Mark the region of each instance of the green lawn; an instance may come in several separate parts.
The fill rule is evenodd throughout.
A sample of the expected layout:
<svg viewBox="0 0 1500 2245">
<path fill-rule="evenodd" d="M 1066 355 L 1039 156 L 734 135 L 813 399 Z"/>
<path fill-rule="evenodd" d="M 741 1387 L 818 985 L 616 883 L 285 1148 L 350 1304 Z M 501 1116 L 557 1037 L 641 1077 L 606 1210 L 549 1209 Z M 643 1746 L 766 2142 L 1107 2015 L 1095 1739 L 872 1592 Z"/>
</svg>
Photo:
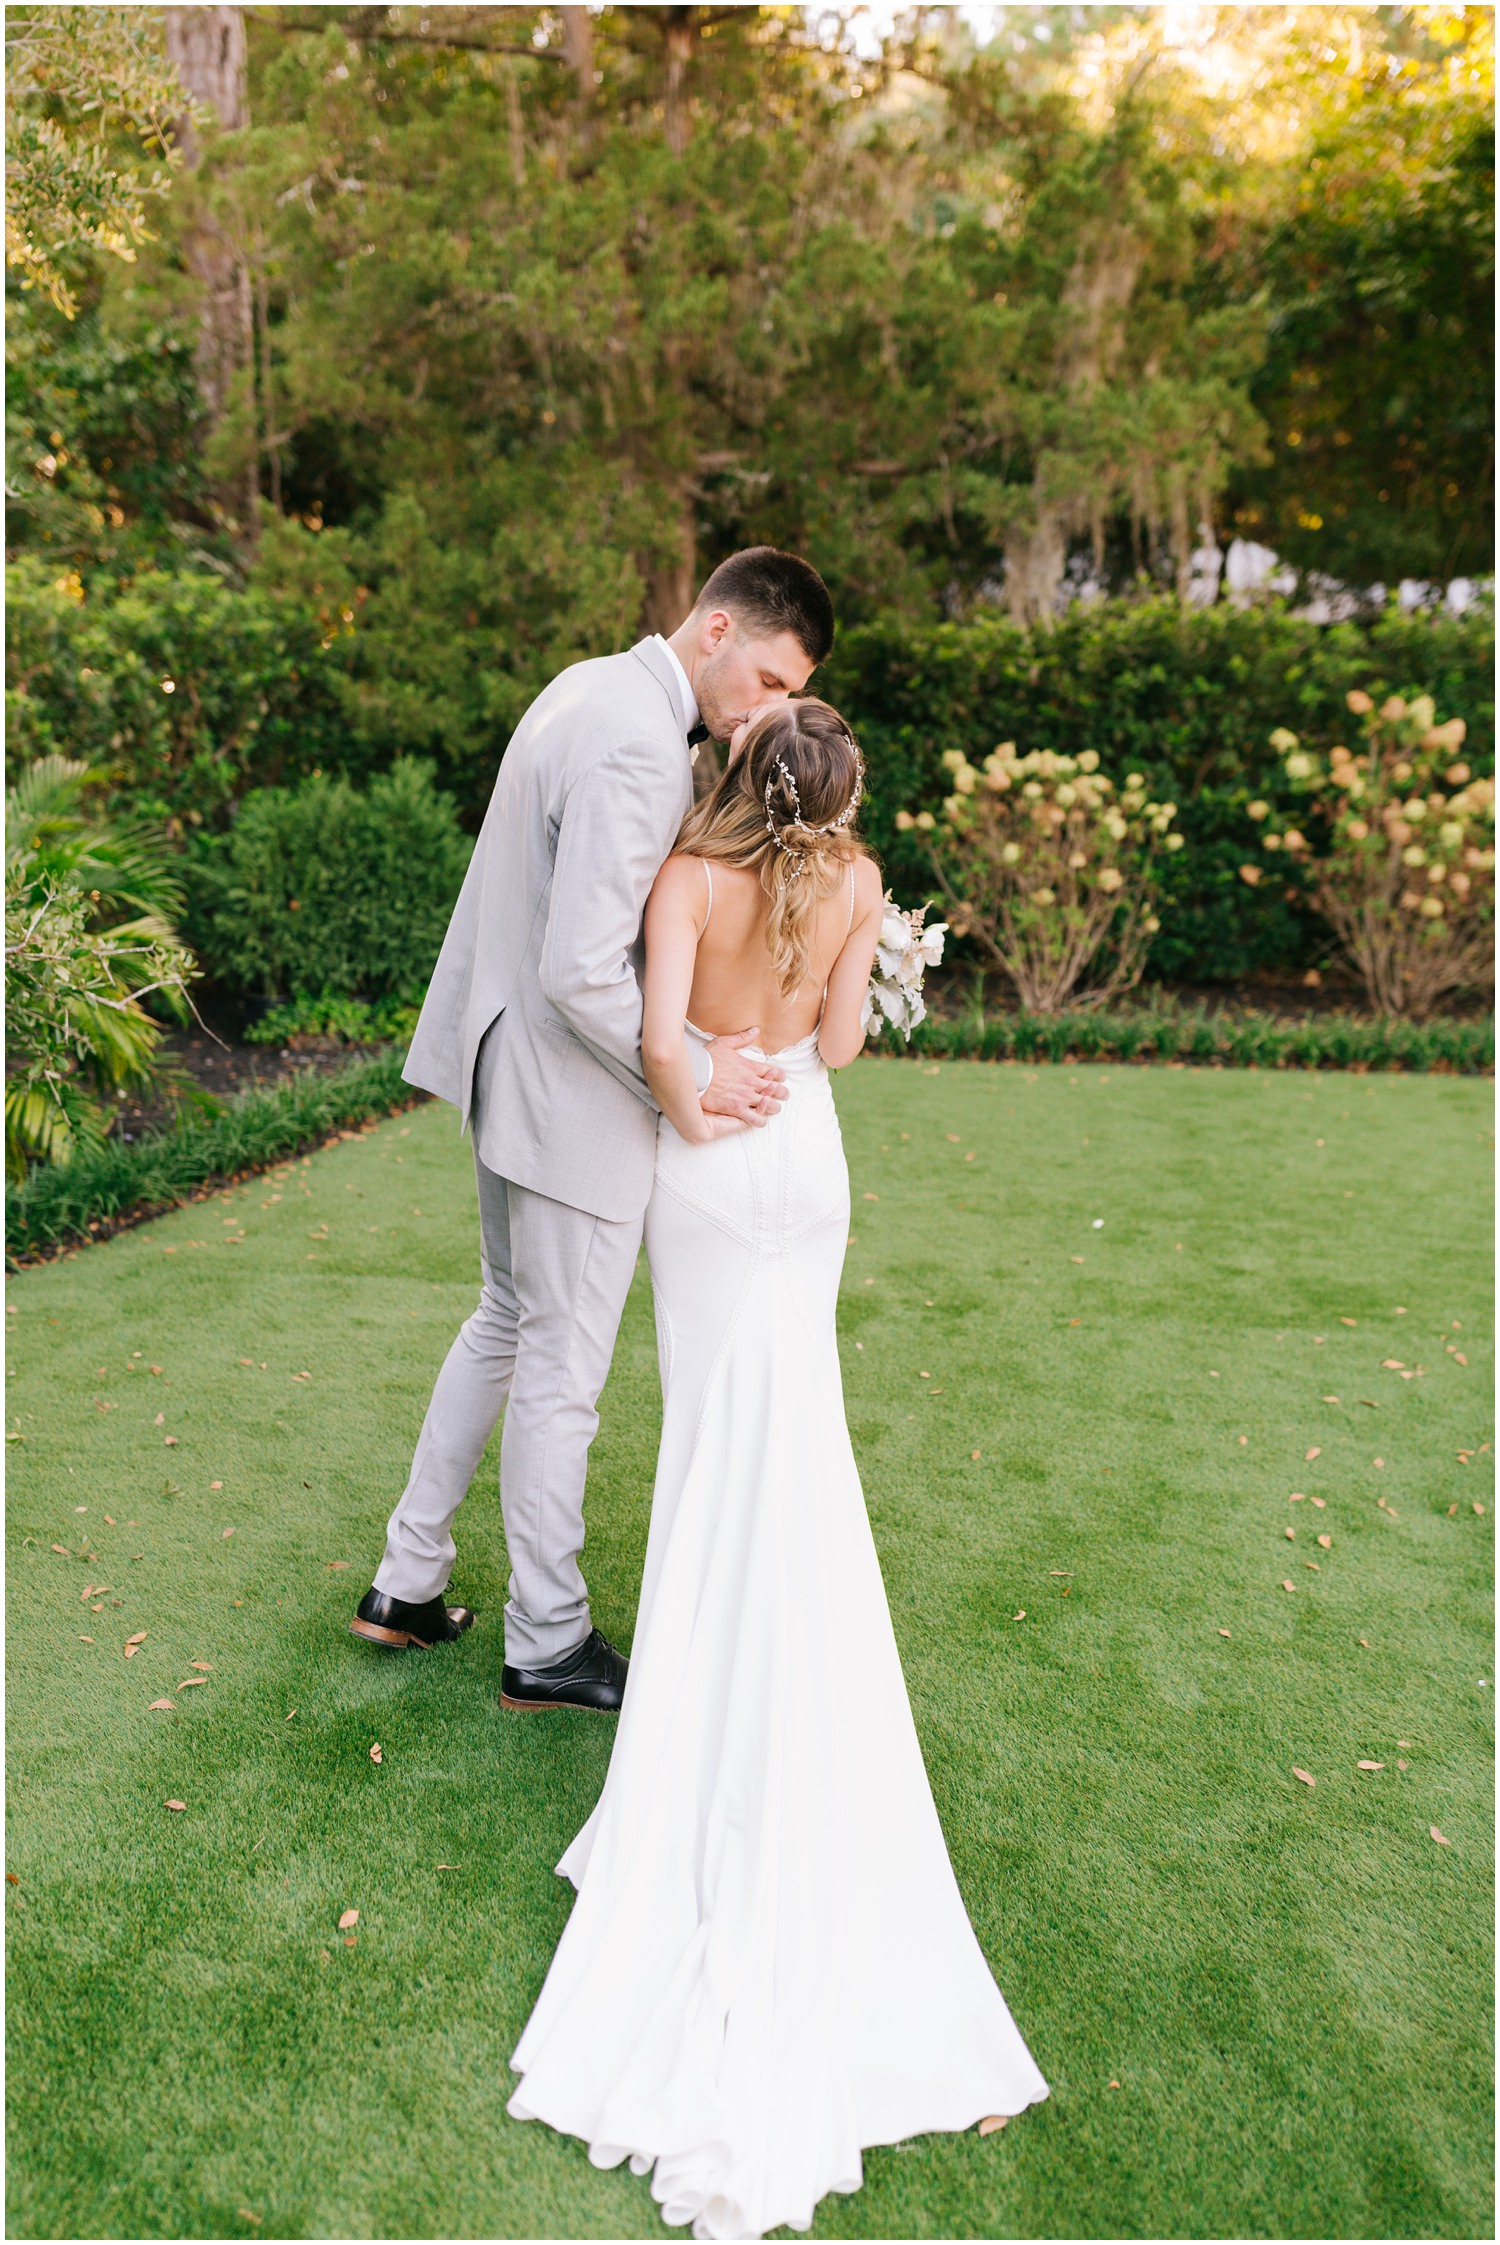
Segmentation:
<svg viewBox="0 0 1500 2245">
<path fill-rule="evenodd" d="M 818 2236 L 1462 2236 L 1491 2234 L 1491 1776 L 1489 1199 L 1491 1084 L 1482 1080 L 861 1062 L 837 1085 L 856 1197 L 842 1321 L 849 1415 L 934 1792 L 975 1927 L 1053 2094 L 1000 2135 L 926 2138 L 868 2154 L 862 2191 L 823 2202 Z M 649 2237 L 664 2233 L 644 2180 L 592 2170 L 579 2143 L 506 2118 L 507 2062 L 569 1905 L 551 1866 L 597 1797 L 612 1733 L 597 1717 L 506 1717 L 497 1706 L 505 1570 L 493 1451 L 460 1518 L 454 1592 L 481 1611 L 474 1634 L 432 1656 L 385 1657 L 348 1637 L 440 1358 L 477 1290 L 472 1174 L 450 1110 L 434 1106 L 13 1283 L 9 1324 L 9 2234 L 24 2236 Z M 601 1627 L 628 1645 L 645 1538 L 658 1399 L 645 1272 L 631 1300 L 595 1453 L 585 1562 Z"/>
</svg>

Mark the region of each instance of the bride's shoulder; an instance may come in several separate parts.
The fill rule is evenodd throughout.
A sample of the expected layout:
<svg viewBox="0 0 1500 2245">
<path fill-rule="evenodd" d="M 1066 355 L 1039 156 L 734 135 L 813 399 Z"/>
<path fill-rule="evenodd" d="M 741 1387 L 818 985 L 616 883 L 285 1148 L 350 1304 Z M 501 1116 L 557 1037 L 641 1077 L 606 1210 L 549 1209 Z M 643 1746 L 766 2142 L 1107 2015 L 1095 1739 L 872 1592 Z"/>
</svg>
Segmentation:
<svg viewBox="0 0 1500 2245">
<path fill-rule="evenodd" d="M 854 858 L 854 888 L 856 911 L 860 916 L 874 908 L 882 901 L 884 892 L 882 871 L 874 857 L 860 851 Z"/>
<path fill-rule="evenodd" d="M 686 852 L 673 851 L 663 862 L 656 877 L 657 885 L 684 886 L 691 877 L 701 886 L 704 880 L 703 859 Z"/>
</svg>

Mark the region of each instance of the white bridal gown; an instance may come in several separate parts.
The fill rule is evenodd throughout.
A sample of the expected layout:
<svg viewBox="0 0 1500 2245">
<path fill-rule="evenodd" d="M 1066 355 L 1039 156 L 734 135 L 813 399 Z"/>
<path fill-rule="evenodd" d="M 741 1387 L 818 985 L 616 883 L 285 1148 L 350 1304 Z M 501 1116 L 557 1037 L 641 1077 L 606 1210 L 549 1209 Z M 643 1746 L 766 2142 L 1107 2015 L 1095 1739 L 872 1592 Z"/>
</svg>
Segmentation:
<svg viewBox="0 0 1500 2245">
<path fill-rule="evenodd" d="M 822 2195 L 861 2186 L 861 2148 L 1016 2113 L 1048 2093 L 976 1941 L 946 1851 L 916 1736 L 844 1412 L 834 1318 L 851 1203 L 839 1124 L 815 1033 L 776 1054 L 790 1094 L 774 1121 L 698 1146 L 662 1121 L 646 1235 L 656 1308 L 665 1418 L 628 1683 L 602 1797 L 556 1868 L 578 1888 L 574 1907 L 511 2063 L 523 2076 L 506 2109 L 582 2138 L 594 2165 L 649 2170 L 664 2220 L 705 2239 L 755 2239 L 779 2224 L 805 2230 Z"/>
</svg>

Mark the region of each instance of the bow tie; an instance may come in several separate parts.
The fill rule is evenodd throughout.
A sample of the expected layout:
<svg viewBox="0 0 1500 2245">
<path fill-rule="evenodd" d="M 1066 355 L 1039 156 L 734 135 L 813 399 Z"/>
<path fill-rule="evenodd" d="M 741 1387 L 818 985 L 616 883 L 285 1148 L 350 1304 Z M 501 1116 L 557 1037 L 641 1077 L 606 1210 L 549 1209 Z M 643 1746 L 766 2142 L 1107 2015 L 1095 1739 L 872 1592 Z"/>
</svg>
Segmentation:
<svg viewBox="0 0 1500 2245">
<path fill-rule="evenodd" d="M 710 738 L 709 727 L 700 721 L 689 730 L 686 737 L 689 748 L 695 748 Z"/>
</svg>

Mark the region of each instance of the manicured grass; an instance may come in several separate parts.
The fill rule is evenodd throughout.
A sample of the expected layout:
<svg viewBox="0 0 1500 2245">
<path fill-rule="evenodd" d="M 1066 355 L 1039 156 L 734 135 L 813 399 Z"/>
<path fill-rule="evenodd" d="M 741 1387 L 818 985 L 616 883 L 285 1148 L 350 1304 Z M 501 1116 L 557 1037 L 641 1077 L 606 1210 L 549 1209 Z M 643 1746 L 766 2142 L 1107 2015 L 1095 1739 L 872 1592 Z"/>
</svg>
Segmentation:
<svg viewBox="0 0 1500 2245">
<path fill-rule="evenodd" d="M 822 2205 L 819 2236 L 1472 2236 L 1491 2232 L 1491 1575 L 1488 1197 L 1491 1087 L 1482 1081 L 868 1061 L 837 1084 L 856 1194 L 842 1324 L 849 1415 L 934 1792 L 975 1927 L 1053 2094 L 999 2136 L 934 2137 L 868 2154 L 864 2189 Z M 482 1617 L 459 1647 L 388 1659 L 348 1637 L 441 1355 L 477 1290 L 472 1176 L 449 1109 L 430 1107 L 11 1284 L 9 1543 L 9 2181 L 12 2236 L 661 2236 L 645 2181 L 591 2169 L 580 2144 L 506 2119 L 507 2061 L 569 1907 L 551 1866 L 596 1799 L 610 1748 L 607 1720 L 505 1717 L 497 1706 L 505 1570 L 493 1448 L 461 1517 L 455 1589 Z M 644 1545 L 657 1409 L 649 1297 L 641 1274 L 603 1406 L 584 1555 L 599 1625 L 628 1644 Z"/>
</svg>

